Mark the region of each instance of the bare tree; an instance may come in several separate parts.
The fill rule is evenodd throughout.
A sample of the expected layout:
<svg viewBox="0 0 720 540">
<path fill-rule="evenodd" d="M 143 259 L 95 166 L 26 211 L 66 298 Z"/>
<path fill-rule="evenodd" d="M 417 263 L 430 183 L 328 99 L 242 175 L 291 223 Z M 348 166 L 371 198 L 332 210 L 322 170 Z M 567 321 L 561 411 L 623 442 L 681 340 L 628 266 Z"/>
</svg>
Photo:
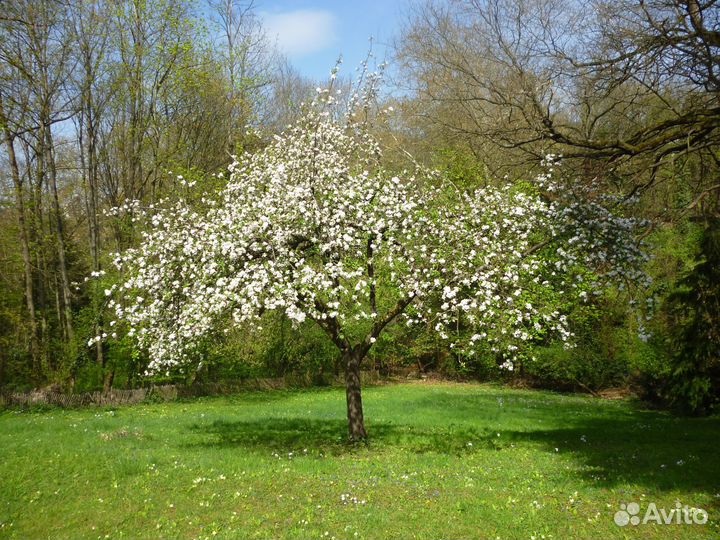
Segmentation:
<svg viewBox="0 0 720 540">
<path fill-rule="evenodd" d="M 216 49 L 223 70 L 227 76 L 228 88 L 227 98 L 231 113 L 229 120 L 230 126 L 228 133 L 227 150 L 232 153 L 237 141 L 241 139 L 248 126 L 257 122 L 263 112 L 263 105 L 272 86 L 279 57 L 266 35 L 256 13 L 254 0 L 207 0 L 217 27 L 218 35 Z"/>
<path fill-rule="evenodd" d="M 35 163 L 35 211 L 40 212 L 40 196 L 43 184 L 49 186 L 52 211 L 50 227 L 55 239 L 54 249 L 57 260 L 57 274 L 59 278 L 59 293 L 56 303 L 65 339 L 69 344 L 74 338 L 72 303 L 67 256 L 65 222 L 59 196 L 53 127 L 72 116 L 72 98 L 67 95 L 65 84 L 72 60 L 70 35 L 66 17 L 66 3 L 59 0 L 50 2 L 23 0 L 9 5 L 7 12 L 9 16 L 3 19 L 3 42 L 0 46 L 0 59 L 7 67 L 8 77 L 6 81 L 9 88 L 19 85 L 28 93 L 24 96 L 11 95 L 15 103 L 10 103 L 11 94 L 5 91 L 4 98 L 5 117 L 9 111 L 15 111 L 15 118 L 6 118 L 6 125 L 14 125 L 15 134 L 10 138 L 22 136 L 27 149 L 32 149 L 27 163 Z M 14 145 L 8 143 L 8 151 Z"/>
<path fill-rule="evenodd" d="M 27 311 L 29 330 L 29 345 L 32 362 L 33 375 L 39 380 L 41 372 L 40 348 L 38 334 L 35 301 L 33 268 L 31 256 L 31 245 L 24 191 L 23 178 L 15 151 L 15 140 L 17 136 L 17 124 L 14 128 L 6 112 L 2 92 L 0 89 L 0 125 L 3 129 L 4 141 L 6 148 L 13 182 L 21 245 L 24 275 L 24 293 Z"/>
<path fill-rule="evenodd" d="M 93 272 L 99 272 L 101 267 L 102 233 L 99 215 L 101 204 L 100 149 L 101 126 L 108 106 L 113 94 L 107 59 L 111 37 L 108 32 L 111 14 L 108 5 L 101 2 L 95 3 L 78 1 L 74 4 L 70 13 L 77 65 L 72 81 L 74 86 L 73 91 L 77 98 L 77 114 L 74 118 L 76 126 L 76 138 L 78 150 L 88 230 L 88 241 L 90 253 L 90 265 Z M 95 332 L 99 333 L 103 323 L 102 316 L 102 308 L 95 296 L 93 310 L 95 321 Z M 99 341 L 96 345 L 96 362 L 104 371 L 106 362 L 105 345 Z M 110 381 L 105 379 L 106 389 Z"/>
<path fill-rule="evenodd" d="M 664 166 L 682 156 L 701 155 L 714 160 L 720 140 L 720 99 L 717 82 L 719 24 L 717 3 L 674 0 L 635 1 L 627 0 L 599 0 L 582 4 L 568 0 L 455 0 L 448 3 L 427 2 L 416 10 L 397 48 L 399 58 L 418 98 L 418 110 L 428 124 L 469 142 L 483 160 L 492 162 L 493 153 L 535 159 L 552 149 L 607 179 L 619 172 L 634 178 L 632 186 L 638 190 L 653 184 Z"/>
</svg>

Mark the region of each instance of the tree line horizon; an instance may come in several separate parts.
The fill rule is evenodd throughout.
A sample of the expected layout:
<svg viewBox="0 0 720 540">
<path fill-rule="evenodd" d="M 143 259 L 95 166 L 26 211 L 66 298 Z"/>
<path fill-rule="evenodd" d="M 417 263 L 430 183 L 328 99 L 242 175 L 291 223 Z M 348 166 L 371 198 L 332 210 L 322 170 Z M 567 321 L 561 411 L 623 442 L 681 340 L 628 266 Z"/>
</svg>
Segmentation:
<svg viewBox="0 0 720 540">
<path fill-rule="evenodd" d="M 720 10 L 713 0 L 596 0 L 587 8 L 562 0 L 479 0 L 427 1 L 409 8 L 393 43 L 392 76 L 381 77 L 367 60 L 354 81 L 332 68 L 327 82 L 306 79 L 272 46 L 253 2 L 13 0 L 0 18 L 0 118 L 3 171 L 0 252 L 0 387 L 22 389 L 55 383 L 71 390 L 137 386 L 147 380 L 216 380 L 302 371 L 318 381 L 345 372 L 351 437 L 364 438 L 358 371 L 371 363 L 382 370 L 413 364 L 454 376 L 503 380 L 521 378 L 542 386 L 588 390 L 631 385 L 647 398 L 690 413 L 710 413 L 718 397 L 718 215 Z M 350 409 L 361 411 L 354 430 Z"/>
</svg>

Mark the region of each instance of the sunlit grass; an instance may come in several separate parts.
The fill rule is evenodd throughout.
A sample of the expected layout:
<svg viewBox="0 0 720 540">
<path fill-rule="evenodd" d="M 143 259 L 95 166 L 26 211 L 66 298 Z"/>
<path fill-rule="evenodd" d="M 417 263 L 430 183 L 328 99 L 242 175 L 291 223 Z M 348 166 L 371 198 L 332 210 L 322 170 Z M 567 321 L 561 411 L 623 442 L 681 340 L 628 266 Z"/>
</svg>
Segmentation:
<svg viewBox="0 0 720 540">
<path fill-rule="evenodd" d="M 259 392 L 216 398 L 106 410 L 93 409 L 3 413 L 0 417 L 0 538 L 496 538 L 704 538 L 720 536 L 720 418 L 685 419 L 637 408 L 631 403 L 489 386 L 421 383 L 367 388 L 364 394 L 369 445 L 351 446 L 345 443 L 344 393 L 343 389 Z M 618 527 L 612 520 L 621 503 L 634 502 L 672 509 L 676 502 L 706 509 L 711 517 L 707 525 L 645 525 Z"/>
</svg>

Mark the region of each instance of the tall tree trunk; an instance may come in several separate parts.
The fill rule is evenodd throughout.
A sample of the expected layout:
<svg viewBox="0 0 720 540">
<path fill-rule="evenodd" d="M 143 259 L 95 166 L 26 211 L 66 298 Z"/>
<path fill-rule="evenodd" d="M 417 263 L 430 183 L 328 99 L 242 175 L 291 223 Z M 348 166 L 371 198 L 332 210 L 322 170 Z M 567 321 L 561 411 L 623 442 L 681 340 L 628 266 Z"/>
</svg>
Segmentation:
<svg viewBox="0 0 720 540">
<path fill-rule="evenodd" d="M 83 108 L 79 116 L 79 146 L 83 183 L 85 187 L 86 210 L 88 215 L 89 238 L 92 263 L 92 270 L 96 272 L 100 270 L 100 260 L 99 223 L 97 213 L 98 204 L 97 199 L 98 172 L 96 154 L 96 133 L 93 120 L 92 101 L 92 94 L 88 88 L 83 92 Z M 95 320 L 94 335 L 100 335 L 102 331 L 102 308 L 99 304 L 98 297 L 96 293 L 93 297 L 94 316 Z M 105 367 L 105 344 L 103 340 L 96 342 L 96 363 L 103 371 Z M 87 159 L 85 152 L 85 135 L 87 131 Z M 84 119 L 87 114 L 87 121 Z"/>
<path fill-rule="evenodd" d="M 112 387 L 114 381 L 115 371 L 114 367 L 110 366 L 105 372 L 103 382 L 103 389 L 105 392 L 109 391 Z"/>
<path fill-rule="evenodd" d="M 74 338 L 70 283 L 67 267 L 65 242 L 64 235 L 64 227 L 59 200 L 57 185 L 57 170 L 53 153 L 53 140 L 49 124 L 44 129 L 46 151 L 47 153 L 47 163 L 50 175 L 50 182 L 52 191 L 55 217 L 55 227 L 58 255 L 58 261 L 61 280 L 61 287 L 64 310 L 64 317 L 66 336 L 69 343 L 73 342 Z"/>
<path fill-rule="evenodd" d="M 367 438 L 367 433 L 365 429 L 361 394 L 360 367 L 362 355 L 357 349 L 350 349 L 343 352 L 343 361 L 345 365 L 347 412 L 350 439 L 354 441 L 363 440 Z"/>
<path fill-rule="evenodd" d="M 14 146 L 14 138 L 9 130 L 2 105 L 2 101 L 0 98 L 0 118 L 5 128 L 4 133 L 15 191 L 19 225 L 24 274 L 26 304 L 28 312 L 28 319 L 30 330 L 30 350 L 33 374 L 38 379 L 41 374 L 41 366 L 34 295 L 34 289 L 30 245 L 30 237 L 27 224 L 22 182 Z"/>
<path fill-rule="evenodd" d="M 36 297 L 36 314 L 38 322 L 38 341 L 40 349 L 40 357 L 41 381 L 48 373 L 48 360 L 50 353 L 50 345 L 52 334 L 50 330 L 48 294 L 51 289 L 48 276 L 49 276 L 48 267 L 45 255 L 45 248 L 43 239 L 37 239 L 37 247 L 34 251 L 34 266 L 37 270 L 37 274 L 34 281 L 34 289 Z"/>
</svg>

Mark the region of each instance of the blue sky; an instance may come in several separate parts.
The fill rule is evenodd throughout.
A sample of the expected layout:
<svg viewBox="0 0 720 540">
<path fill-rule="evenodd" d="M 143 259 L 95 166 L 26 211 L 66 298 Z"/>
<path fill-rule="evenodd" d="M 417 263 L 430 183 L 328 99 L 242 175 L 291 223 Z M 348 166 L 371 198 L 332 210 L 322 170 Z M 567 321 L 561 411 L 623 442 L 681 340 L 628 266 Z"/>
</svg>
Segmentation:
<svg viewBox="0 0 720 540">
<path fill-rule="evenodd" d="M 344 58 L 340 72 L 351 76 L 367 54 L 369 47 L 369 38 L 373 36 L 373 51 L 379 62 L 385 59 L 386 49 L 402 23 L 409 0 L 360 0 L 356 1 L 334 0 L 262 0 L 255 4 L 270 38 L 276 39 L 279 47 L 302 74 L 315 79 L 326 79 L 340 54 Z"/>
</svg>

